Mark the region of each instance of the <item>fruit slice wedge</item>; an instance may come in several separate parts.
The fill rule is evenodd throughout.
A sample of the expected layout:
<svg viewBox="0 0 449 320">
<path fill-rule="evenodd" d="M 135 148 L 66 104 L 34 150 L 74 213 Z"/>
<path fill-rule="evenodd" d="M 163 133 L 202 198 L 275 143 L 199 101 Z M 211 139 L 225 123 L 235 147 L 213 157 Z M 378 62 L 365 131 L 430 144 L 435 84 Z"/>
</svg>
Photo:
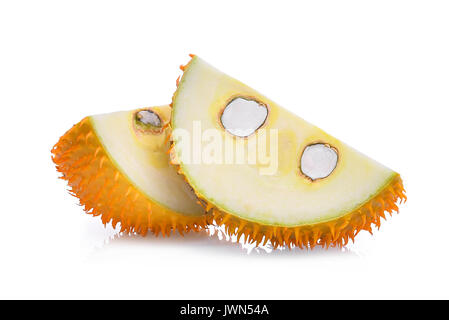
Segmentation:
<svg viewBox="0 0 449 320">
<path fill-rule="evenodd" d="M 401 179 L 398 174 L 355 150 L 306 121 L 284 109 L 271 100 L 242 83 L 224 74 L 196 56 L 192 56 L 191 62 L 181 68 L 184 72 L 173 98 L 171 125 L 173 131 L 171 148 L 172 162 L 185 177 L 199 198 L 207 202 L 207 209 L 212 211 L 216 223 L 224 226 L 228 235 L 244 236 L 246 241 L 266 244 L 269 240 L 274 247 L 282 246 L 313 247 L 345 246 L 361 230 L 372 231 L 372 225 L 379 227 L 385 212 L 398 211 L 397 200 L 406 200 Z M 245 156 L 237 160 L 238 146 L 245 148 Z M 259 158 L 259 151 L 268 156 Z"/>
<path fill-rule="evenodd" d="M 207 217 L 203 208 L 197 202 L 197 198 L 188 185 L 169 164 L 169 157 L 167 150 L 168 123 L 171 110 L 169 106 L 162 106 L 86 117 L 63 135 L 52 150 L 53 160 L 63 179 L 67 180 L 73 194 L 78 197 L 86 212 L 95 216 L 100 215 L 104 224 L 111 221 L 114 228 L 120 222 L 122 232 L 145 235 L 149 229 L 156 234 L 168 235 L 175 230 L 182 234 L 190 230 L 197 231 L 207 225 Z"/>
</svg>

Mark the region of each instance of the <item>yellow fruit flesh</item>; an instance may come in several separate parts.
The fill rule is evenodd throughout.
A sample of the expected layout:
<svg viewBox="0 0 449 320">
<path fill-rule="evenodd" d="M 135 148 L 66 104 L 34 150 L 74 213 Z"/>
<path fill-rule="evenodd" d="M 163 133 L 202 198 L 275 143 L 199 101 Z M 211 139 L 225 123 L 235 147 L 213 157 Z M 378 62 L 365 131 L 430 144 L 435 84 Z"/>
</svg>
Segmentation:
<svg viewBox="0 0 449 320">
<path fill-rule="evenodd" d="M 174 96 L 171 126 L 173 130 L 182 129 L 192 132 L 194 121 L 200 122 L 202 130 L 215 129 L 221 132 L 223 139 L 229 136 L 220 123 L 220 115 L 226 104 L 238 97 L 250 98 L 268 106 L 269 114 L 263 126 L 266 130 L 277 129 L 279 145 L 278 169 L 273 175 L 260 175 L 260 164 L 250 165 L 230 165 L 220 164 L 198 165 L 179 161 L 181 152 L 174 137 L 172 152 L 181 172 L 200 198 L 206 201 L 215 215 L 216 222 L 226 225 L 228 233 L 242 235 L 256 242 L 270 240 L 275 246 L 282 245 L 313 246 L 317 245 L 328 246 L 343 245 L 361 230 L 371 230 L 371 223 L 379 225 L 385 211 L 397 210 L 395 203 L 398 199 L 405 199 L 402 182 L 398 174 L 363 155 L 316 127 L 289 112 L 249 87 L 215 69 L 196 56 L 187 66 Z M 339 159 L 336 168 L 329 177 L 313 181 L 302 175 L 299 166 L 299 159 L 305 147 L 318 142 L 328 144 L 338 151 Z M 256 135 L 243 139 L 246 147 Z"/>
<path fill-rule="evenodd" d="M 149 229 L 156 234 L 167 235 L 176 230 L 182 234 L 191 230 L 197 231 L 206 226 L 208 218 L 189 187 L 181 177 L 167 164 L 169 160 L 165 144 L 167 131 L 156 134 L 137 132 L 133 124 L 133 117 L 135 111 L 96 116 L 87 117 L 70 129 L 52 149 L 53 159 L 63 179 L 67 180 L 72 194 L 78 197 L 86 212 L 95 216 L 101 215 L 103 223 L 111 222 L 114 227 L 120 222 L 122 232 L 130 233 L 134 232 L 145 235 Z M 168 106 L 151 108 L 167 123 L 169 117 Z"/>
</svg>

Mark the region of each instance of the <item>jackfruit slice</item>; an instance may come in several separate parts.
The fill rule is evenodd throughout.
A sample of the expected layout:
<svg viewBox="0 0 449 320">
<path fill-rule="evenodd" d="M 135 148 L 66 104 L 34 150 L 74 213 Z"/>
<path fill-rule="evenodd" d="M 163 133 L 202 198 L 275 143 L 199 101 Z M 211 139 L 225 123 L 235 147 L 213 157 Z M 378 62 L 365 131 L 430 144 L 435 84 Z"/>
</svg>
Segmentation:
<svg viewBox="0 0 449 320">
<path fill-rule="evenodd" d="M 283 246 L 304 248 L 318 246 L 327 247 L 344 246 L 362 230 L 372 231 L 372 225 L 379 227 L 385 211 L 391 214 L 399 209 L 395 203 L 406 199 L 401 178 L 397 173 L 369 158 L 283 108 L 251 88 L 219 71 L 198 57 L 191 55 L 191 61 L 180 69 L 184 72 L 173 97 L 171 125 L 173 132 L 171 139 L 172 162 L 193 188 L 199 198 L 207 202 L 207 210 L 212 210 L 216 224 L 224 226 L 228 235 L 242 237 L 249 243 L 266 244 L 269 240 L 274 247 Z M 243 162 L 237 159 L 239 145 L 244 147 L 245 157 Z M 256 153 L 277 155 L 273 159 L 274 165 Z M 268 142 L 272 138 L 278 145 Z"/>
<path fill-rule="evenodd" d="M 168 235 L 175 230 L 182 234 L 191 230 L 198 231 L 207 225 L 207 217 L 203 208 L 197 202 L 197 198 L 188 185 L 169 164 L 167 141 L 169 131 L 167 127 L 171 110 L 169 106 L 162 106 L 86 117 L 63 135 L 52 150 L 52 157 L 58 171 L 62 173 L 62 178 L 68 181 L 72 194 L 78 197 L 86 212 L 95 216 L 100 215 L 104 225 L 111 221 L 114 228 L 120 222 L 122 232 L 146 235 L 149 229 L 156 234 Z"/>
</svg>

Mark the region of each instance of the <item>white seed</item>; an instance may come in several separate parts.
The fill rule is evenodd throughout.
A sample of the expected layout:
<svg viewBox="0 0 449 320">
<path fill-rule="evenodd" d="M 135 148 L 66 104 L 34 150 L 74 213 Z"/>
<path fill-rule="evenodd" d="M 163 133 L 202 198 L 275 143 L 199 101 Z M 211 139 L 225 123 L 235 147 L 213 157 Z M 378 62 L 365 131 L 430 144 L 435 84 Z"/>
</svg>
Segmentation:
<svg viewBox="0 0 449 320">
<path fill-rule="evenodd" d="M 268 111 L 266 106 L 255 101 L 242 98 L 236 98 L 227 105 L 221 116 L 221 121 L 224 128 L 233 135 L 241 137 L 246 137 L 254 133 L 258 128 L 262 126 L 266 119 L 268 114 Z"/>
<path fill-rule="evenodd" d="M 144 123 L 142 124 L 150 125 L 158 127 L 162 126 L 161 125 L 161 121 L 158 115 L 155 113 L 149 110 L 142 110 L 137 113 L 137 116 L 140 122 Z"/>
<path fill-rule="evenodd" d="M 337 165 L 338 157 L 336 150 L 327 145 L 323 144 L 314 144 L 306 147 L 302 155 L 301 160 L 301 169 L 302 173 L 309 177 L 310 179 L 314 180 L 324 178 L 330 175 Z"/>
</svg>

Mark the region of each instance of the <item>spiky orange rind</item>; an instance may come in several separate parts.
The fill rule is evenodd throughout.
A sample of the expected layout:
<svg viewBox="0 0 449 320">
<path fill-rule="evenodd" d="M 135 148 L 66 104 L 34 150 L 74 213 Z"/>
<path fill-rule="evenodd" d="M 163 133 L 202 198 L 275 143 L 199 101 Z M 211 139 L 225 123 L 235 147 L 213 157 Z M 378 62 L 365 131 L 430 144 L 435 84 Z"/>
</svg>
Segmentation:
<svg viewBox="0 0 449 320">
<path fill-rule="evenodd" d="M 176 230 L 182 235 L 190 231 L 199 231 L 207 226 L 210 219 L 209 215 L 197 216 L 187 216 L 169 209 L 150 199 L 129 181 L 128 177 L 119 170 L 104 148 L 94 129 L 90 118 L 86 117 L 63 135 L 52 149 L 52 158 L 58 171 L 62 174 L 61 178 L 67 181 L 70 188 L 70 193 L 78 198 L 86 213 L 96 216 L 101 216 L 102 221 L 105 225 L 110 222 L 114 228 L 120 223 L 120 231 L 126 233 L 137 233 L 145 237 L 149 229 L 155 234 L 169 235 Z"/>
<path fill-rule="evenodd" d="M 229 237 L 236 236 L 238 242 L 243 237 L 245 243 L 266 245 L 269 241 L 274 249 L 281 247 L 286 247 L 290 248 L 297 247 L 302 249 L 311 248 L 318 246 L 323 248 L 336 247 L 344 247 L 358 235 L 360 231 L 365 230 L 372 234 L 373 226 L 380 228 L 382 219 L 386 220 L 385 212 L 392 216 L 393 212 L 399 213 L 397 202 L 406 202 L 407 198 L 401 177 L 398 173 L 386 186 L 370 199 L 357 209 L 337 219 L 320 223 L 293 227 L 266 225 L 252 221 L 249 221 L 223 211 L 216 207 L 195 191 L 196 195 L 207 212 L 211 212 L 214 220 L 214 226 L 223 227 L 225 232 Z M 188 182 L 178 162 L 173 160 L 175 156 L 173 154 L 170 162 L 184 178 Z M 170 141 L 170 148 L 173 149 L 173 141 Z"/>
<path fill-rule="evenodd" d="M 232 236 L 237 236 L 238 241 L 242 236 L 248 243 L 262 244 L 265 245 L 269 241 L 274 248 L 286 246 L 286 247 L 313 248 L 316 246 L 320 246 L 324 248 L 335 247 L 342 247 L 348 244 L 349 240 L 354 241 L 354 237 L 362 230 L 372 233 L 373 226 L 380 228 L 381 223 L 381 219 L 386 220 L 385 212 L 389 213 L 391 217 L 393 212 L 399 212 L 397 202 L 406 201 L 405 191 L 403 185 L 401 177 L 397 174 L 385 187 L 368 201 L 357 209 L 335 220 L 315 224 L 293 227 L 273 226 L 260 224 L 256 222 L 248 221 L 222 211 L 215 207 L 211 207 L 215 221 L 218 226 L 223 225 L 227 235 Z"/>
</svg>

